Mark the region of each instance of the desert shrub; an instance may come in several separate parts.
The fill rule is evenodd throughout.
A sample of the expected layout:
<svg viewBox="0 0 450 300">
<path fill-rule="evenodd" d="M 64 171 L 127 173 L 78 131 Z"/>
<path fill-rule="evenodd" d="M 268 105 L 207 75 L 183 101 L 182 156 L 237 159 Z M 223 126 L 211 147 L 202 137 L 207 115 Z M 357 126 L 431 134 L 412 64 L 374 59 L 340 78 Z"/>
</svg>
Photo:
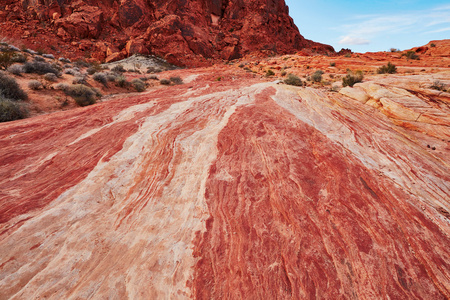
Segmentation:
<svg viewBox="0 0 450 300">
<path fill-rule="evenodd" d="M 155 75 L 151 75 L 147 77 L 147 79 L 152 80 L 159 80 L 159 78 Z"/>
<path fill-rule="evenodd" d="M 31 49 L 27 49 L 23 50 L 23 51 L 30 54 L 35 55 L 37 54 L 37 52 Z"/>
<path fill-rule="evenodd" d="M 142 92 L 146 90 L 146 86 L 144 82 L 142 80 L 138 79 L 133 79 L 131 82 L 132 85 L 136 91 L 141 92 Z"/>
<path fill-rule="evenodd" d="M 377 71 L 378 74 L 392 74 L 397 73 L 397 69 L 395 65 L 390 62 L 389 61 L 387 65 L 384 65 L 378 68 Z"/>
<path fill-rule="evenodd" d="M 300 78 L 297 76 L 293 74 L 289 74 L 287 78 L 284 81 L 285 84 L 296 86 L 303 86 L 303 84 Z"/>
<path fill-rule="evenodd" d="M 113 72 L 122 73 L 126 72 L 126 71 L 123 66 L 124 65 L 119 65 L 121 64 L 117 65 L 111 69 Z"/>
<path fill-rule="evenodd" d="M 0 122 L 6 122 L 26 118 L 28 114 L 28 112 L 25 106 L 21 103 L 16 101 L 12 101 L 8 99 L 4 98 L 0 96 Z"/>
<path fill-rule="evenodd" d="M 283 69 L 280 73 L 280 75 L 284 77 L 285 76 L 287 75 L 287 72 L 284 70 Z"/>
<path fill-rule="evenodd" d="M 47 73 L 52 73 L 56 75 L 60 74 L 59 73 L 59 70 L 50 64 L 46 62 L 41 62 L 36 60 L 31 62 L 26 62 L 24 65 L 24 71 L 27 73 L 34 73 L 38 74 L 43 75 Z"/>
<path fill-rule="evenodd" d="M 93 64 L 92 66 L 88 67 L 87 72 L 90 75 L 94 75 L 92 74 L 98 73 L 102 71 L 102 67 L 98 64 Z"/>
<path fill-rule="evenodd" d="M 30 80 L 28 83 L 28 88 L 32 89 L 33 90 L 38 90 L 42 88 L 43 86 L 41 82 L 37 80 Z"/>
<path fill-rule="evenodd" d="M 117 77 L 115 81 L 117 86 L 124 88 L 128 86 L 129 86 L 129 82 L 127 80 L 125 76 L 121 75 Z"/>
<path fill-rule="evenodd" d="M 344 55 L 344 57 L 349 58 L 351 58 L 351 54 L 349 53 L 348 53 Z"/>
<path fill-rule="evenodd" d="M 97 95 L 96 91 L 82 84 L 75 84 L 77 85 L 68 86 L 70 87 L 65 90 L 65 93 L 73 98 L 79 106 L 86 106 L 91 105 L 96 103 L 96 95 Z"/>
<path fill-rule="evenodd" d="M 118 75 L 112 72 L 109 72 L 105 74 L 106 76 L 107 81 L 112 82 L 114 82 L 116 80 L 117 76 Z"/>
<path fill-rule="evenodd" d="M 20 53 L 14 53 L 12 56 L 12 62 L 17 63 L 25 63 L 27 61 L 27 57 L 24 55 Z"/>
<path fill-rule="evenodd" d="M 108 79 L 106 74 L 101 72 L 97 72 L 92 75 L 92 78 L 96 81 L 104 85 L 105 86 L 107 86 Z"/>
<path fill-rule="evenodd" d="M 16 51 L 17 52 L 21 50 L 19 48 L 12 45 L 9 45 L 9 49 L 13 51 Z"/>
<path fill-rule="evenodd" d="M 11 73 L 15 75 L 20 76 L 24 71 L 24 69 L 22 65 L 18 64 L 14 64 L 10 66 L 9 66 L 7 70 Z"/>
<path fill-rule="evenodd" d="M 410 50 L 403 54 L 403 56 L 404 56 L 408 59 L 417 60 L 421 59 L 420 58 L 416 53 L 415 51 L 411 50 Z"/>
<path fill-rule="evenodd" d="M 45 62 L 45 59 L 43 57 L 39 56 L 35 56 L 33 57 L 34 61 L 43 62 Z"/>
<path fill-rule="evenodd" d="M 61 57 L 59 59 L 60 62 L 65 63 L 71 63 L 71 60 L 67 58 Z"/>
<path fill-rule="evenodd" d="M 68 68 L 64 70 L 64 73 L 67 74 L 74 76 L 81 76 L 81 73 L 79 68 L 75 67 L 73 68 Z"/>
<path fill-rule="evenodd" d="M 390 48 L 390 50 L 389 51 L 393 53 L 400 52 L 400 50 L 396 48 Z"/>
<path fill-rule="evenodd" d="M 175 77 L 170 77 L 170 81 L 175 84 L 177 85 L 182 84 L 183 84 L 183 79 L 182 81 L 181 77 L 177 76 Z"/>
<path fill-rule="evenodd" d="M 321 82 L 322 80 L 322 75 L 325 73 L 321 70 L 316 70 L 311 76 L 311 80 L 314 82 Z"/>
<path fill-rule="evenodd" d="M 343 78 L 343 85 L 344 87 L 348 86 L 353 87 L 353 85 L 357 83 L 362 82 L 364 76 L 362 71 L 359 70 L 354 73 L 351 71 L 349 71 L 347 75 Z"/>
<path fill-rule="evenodd" d="M 267 77 L 273 76 L 276 74 L 272 71 L 274 70 L 269 69 L 268 71 L 267 69 L 266 76 Z"/>
<path fill-rule="evenodd" d="M 447 89 L 446 85 L 442 82 L 439 80 L 435 80 L 431 86 L 429 87 L 432 89 L 438 90 L 441 91 L 446 91 Z"/>
<path fill-rule="evenodd" d="M 160 82 L 160 84 L 165 85 L 170 85 L 171 83 L 172 82 L 168 79 L 161 79 Z"/>
<path fill-rule="evenodd" d="M 436 47 L 436 44 L 432 43 L 431 42 L 430 47 Z"/>
<path fill-rule="evenodd" d="M 149 68 L 148 66 L 146 73 L 158 73 L 162 72 L 162 69 L 160 67 L 156 67 L 150 66 Z"/>
<path fill-rule="evenodd" d="M 4 69 L 5 70 L 13 63 L 12 58 L 12 53 L 8 51 L 6 52 L 0 52 L 0 69 Z"/>
<path fill-rule="evenodd" d="M 16 80 L 12 77 L 5 75 L 7 74 L 0 73 L 0 96 L 4 96 L 2 97 L 13 100 L 25 100 L 28 98 L 27 95 L 18 84 Z"/>
<path fill-rule="evenodd" d="M 45 58 L 46 58 L 54 60 L 55 58 L 53 54 L 45 54 L 41 55 Z"/>
<path fill-rule="evenodd" d="M 52 82 L 56 82 L 57 80 L 57 76 L 53 73 L 48 73 L 44 75 L 44 79 L 47 81 Z"/>
<path fill-rule="evenodd" d="M 335 67 L 336 65 L 336 63 L 334 62 L 330 62 L 330 66 L 332 67 Z"/>
<path fill-rule="evenodd" d="M 81 75 L 79 76 L 75 76 L 72 82 L 72 83 L 76 85 L 79 84 L 85 84 L 87 83 L 86 78 L 85 76 Z"/>
<path fill-rule="evenodd" d="M 74 64 L 76 64 L 74 65 L 80 68 L 87 68 L 91 65 L 90 64 L 86 62 L 86 61 L 82 59 L 78 59 Z"/>
<path fill-rule="evenodd" d="M 70 84 L 64 83 L 59 83 L 55 85 L 55 89 L 61 90 L 64 91 L 68 90 L 70 86 L 68 85 Z"/>
</svg>

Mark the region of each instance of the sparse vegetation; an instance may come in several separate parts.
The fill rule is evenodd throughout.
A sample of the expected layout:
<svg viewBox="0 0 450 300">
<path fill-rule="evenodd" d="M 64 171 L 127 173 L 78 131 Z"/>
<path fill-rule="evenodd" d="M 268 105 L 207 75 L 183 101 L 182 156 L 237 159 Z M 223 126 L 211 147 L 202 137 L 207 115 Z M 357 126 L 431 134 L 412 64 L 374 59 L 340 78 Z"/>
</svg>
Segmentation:
<svg viewBox="0 0 450 300">
<path fill-rule="evenodd" d="M 66 83 L 59 83 L 55 85 L 55 89 L 56 89 L 60 90 L 65 91 L 69 89 L 70 85 Z"/>
<path fill-rule="evenodd" d="M 21 76 L 24 71 L 24 69 L 22 65 L 20 64 L 14 64 L 10 66 L 9 66 L 7 70 L 12 74 L 16 75 L 17 76 Z"/>
<path fill-rule="evenodd" d="M 160 84 L 165 85 L 170 85 L 171 83 L 172 82 L 168 79 L 161 79 L 160 82 Z"/>
<path fill-rule="evenodd" d="M 132 85 L 137 92 L 142 92 L 146 90 L 146 86 L 144 82 L 142 80 L 135 78 L 137 79 L 133 79 L 131 82 Z"/>
<path fill-rule="evenodd" d="M 28 109 L 27 111 L 26 106 L 21 103 L 7 99 L 3 97 L 0 94 L 0 122 L 5 122 L 17 120 L 26 118 L 28 114 Z"/>
<path fill-rule="evenodd" d="M 57 76 L 53 73 L 48 73 L 44 75 L 44 79 L 47 81 L 52 82 L 56 82 L 57 80 Z"/>
<path fill-rule="evenodd" d="M 314 82 L 321 82 L 322 80 L 322 75 L 325 73 L 321 70 L 316 70 L 311 76 L 311 80 Z"/>
<path fill-rule="evenodd" d="M 14 53 L 12 56 L 12 62 L 17 63 L 25 63 L 27 61 L 27 57 L 24 55 L 20 53 Z"/>
<path fill-rule="evenodd" d="M 330 62 L 330 66 L 332 67 L 335 67 L 336 65 L 336 63 L 334 62 Z"/>
<path fill-rule="evenodd" d="M 389 61 L 387 65 L 384 65 L 378 68 L 377 71 L 378 74 L 393 74 L 397 73 L 397 69 L 395 65 L 390 62 Z"/>
<path fill-rule="evenodd" d="M 41 62 L 36 60 L 31 62 L 26 62 L 24 65 L 24 69 L 25 73 L 34 73 L 38 74 L 43 75 L 47 73 L 52 73 L 56 75 L 60 74 L 59 73 L 59 70 L 50 64 L 46 62 Z"/>
<path fill-rule="evenodd" d="M 268 77 L 274 76 L 276 74 L 272 71 L 274 70 L 269 69 L 269 71 L 268 69 L 265 76 Z"/>
<path fill-rule="evenodd" d="M 9 51 L 5 51 L 7 52 L 0 52 L 0 69 L 6 70 L 13 62 L 12 59 L 12 53 Z"/>
<path fill-rule="evenodd" d="M 436 44 L 432 43 L 431 42 L 430 47 L 434 48 L 435 46 L 436 48 Z"/>
<path fill-rule="evenodd" d="M 123 88 L 127 87 L 129 84 L 130 83 L 126 80 L 125 76 L 121 75 L 117 77 L 115 81 L 116 81 L 116 85 Z"/>
<path fill-rule="evenodd" d="M 415 51 L 411 50 L 410 50 L 405 53 L 401 55 L 404 56 L 408 59 L 417 60 L 421 59 L 420 58 L 416 53 Z"/>
<path fill-rule="evenodd" d="M 104 85 L 105 86 L 107 86 L 108 79 L 106 74 L 101 72 L 97 73 L 94 73 L 92 77 L 94 80 Z"/>
<path fill-rule="evenodd" d="M 447 91 L 447 87 L 444 83 L 439 80 L 435 80 L 431 86 L 429 87 L 432 89 L 438 90 L 441 91 L 445 91 L 443 92 Z"/>
<path fill-rule="evenodd" d="M 183 79 L 182 81 L 181 77 L 177 76 L 173 77 L 170 77 L 170 80 L 173 84 L 178 85 L 183 84 Z"/>
<path fill-rule="evenodd" d="M 344 87 L 348 86 L 352 87 L 357 83 L 362 82 L 364 76 L 362 71 L 359 70 L 354 73 L 351 71 L 349 71 L 347 75 L 343 78 L 343 85 Z"/>
<path fill-rule="evenodd" d="M 70 86 L 65 90 L 65 93 L 73 98 L 79 106 L 86 106 L 91 105 L 96 103 L 97 93 L 94 89 L 88 87 L 82 84 L 77 84 L 75 85 Z"/>
<path fill-rule="evenodd" d="M 45 58 L 46 58 L 54 60 L 55 58 L 53 54 L 45 54 L 41 55 Z"/>
<path fill-rule="evenodd" d="M 123 66 L 124 65 L 119 65 L 121 64 L 117 65 L 114 67 L 112 69 L 113 72 L 122 73 L 126 72 L 126 71 Z"/>
<path fill-rule="evenodd" d="M 400 52 L 400 49 L 394 48 L 390 48 L 390 50 L 389 51 L 393 53 Z"/>
<path fill-rule="evenodd" d="M 28 83 L 28 88 L 32 90 L 38 90 L 42 88 L 43 86 L 41 82 L 37 80 L 30 80 Z"/>
<path fill-rule="evenodd" d="M 81 75 L 74 77 L 73 81 L 71 82 L 76 85 L 79 84 L 85 84 L 87 83 L 86 78 L 85 76 Z"/>
<path fill-rule="evenodd" d="M 293 74 L 289 74 L 287 78 L 284 81 L 285 84 L 296 86 L 303 86 L 303 84 L 300 78 L 297 76 Z"/>
<path fill-rule="evenodd" d="M 28 96 L 27 95 L 18 84 L 16 80 L 12 77 L 8 76 L 4 73 L 0 73 L 0 96 L 7 99 L 14 100 L 27 100 Z"/>
</svg>

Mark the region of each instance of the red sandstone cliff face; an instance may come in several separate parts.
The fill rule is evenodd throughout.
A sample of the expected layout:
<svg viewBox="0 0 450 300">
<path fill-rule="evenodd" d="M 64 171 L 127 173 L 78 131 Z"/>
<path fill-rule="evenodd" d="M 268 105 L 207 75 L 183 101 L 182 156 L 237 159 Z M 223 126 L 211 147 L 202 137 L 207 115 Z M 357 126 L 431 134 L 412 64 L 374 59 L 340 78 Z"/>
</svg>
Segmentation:
<svg viewBox="0 0 450 300">
<path fill-rule="evenodd" d="M 255 1 L 242 0 L 234 1 L 227 0 L 189 1 L 182 0 L 164 1 L 159 0 L 153 1 L 134 0 L 114 1 L 81 0 L 77 1 L 65 0 L 8 0 L 1 8 L 0 19 L 2 31 L 30 39 L 37 33 L 45 33 L 48 41 L 54 45 L 63 42 L 98 59 L 117 58 L 134 53 L 150 53 L 162 56 L 174 63 L 187 64 L 202 58 L 234 59 L 252 51 L 266 51 L 270 53 L 287 53 L 306 48 L 323 52 L 334 52 L 332 47 L 307 40 L 302 37 L 289 15 L 288 8 L 283 0 Z"/>
</svg>

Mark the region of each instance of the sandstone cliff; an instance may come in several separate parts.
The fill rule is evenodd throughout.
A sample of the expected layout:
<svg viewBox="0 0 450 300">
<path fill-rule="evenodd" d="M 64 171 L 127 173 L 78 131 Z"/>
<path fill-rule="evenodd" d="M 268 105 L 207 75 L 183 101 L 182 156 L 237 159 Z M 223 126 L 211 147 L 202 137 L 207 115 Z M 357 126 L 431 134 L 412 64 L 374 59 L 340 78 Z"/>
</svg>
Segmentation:
<svg viewBox="0 0 450 300">
<path fill-rule="evenodd" d="M 244 0 L 232 1 L 228 0 L 190 1 L 179 0 L 165 1 L 123 0 L 125 1 L 69 0 L 9 0 L 1 6 L 0 22 L 4 22 L 0 27 L 7 34 L 30 40 L 38 40 L 40 46 L 54 45 L 55 50 L 83 52 L 85 56 L 92 56 L 101 60 L 109 57 L 108 60 L 121 58 L 132 53 L 151 53 L 165 57 L 171 62 L 179 64 L 190 64 L 204 58 L 224 59 L 228 60 L 238 58 L 250 52 L 259 51 L 269 53 L 287 53 L 302 49 L 323 52 L 335 52 L 332 47 L 307 40 L 302 37 L 289 15 L 288 8 L 283 0 L 255 1 Z M 68 44 L 68 48 L 60 47 L 61 44 Z"/>
</svg>

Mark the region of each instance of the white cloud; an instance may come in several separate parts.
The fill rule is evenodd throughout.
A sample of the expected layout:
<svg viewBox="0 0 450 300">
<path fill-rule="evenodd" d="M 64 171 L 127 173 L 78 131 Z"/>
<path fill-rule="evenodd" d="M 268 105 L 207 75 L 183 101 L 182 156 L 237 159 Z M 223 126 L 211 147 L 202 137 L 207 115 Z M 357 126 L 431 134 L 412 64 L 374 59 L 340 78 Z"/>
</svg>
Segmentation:
<svg viewBox="0 0 450 300">
<path fill-rule="evenodd" d="M 341 26 L 335 29 L 343 33 L 344 37 L 340 40 L 339 44 L 360 45 L 368 44 L 370 40 L 397 34 L 403 34 L 408 35 L 414 32 L 417 34 L 425 34 L 443 32 L 448 31 L 448 24 L 450 24 L 450 5 L 436 7 L 423 11 L 412 11 L 404 13 L 392 14 L 388 15 L 384 14 L 370 14 L 355 16 L 352 22 Z"/>
<path fill-rule="evenodd" d="M 365 45 L 370 44 L 370 41 L 366 39 L 356 37 L 344 36 L 339 42 L 339 44 L 348 45 Z"/>
</svg>

